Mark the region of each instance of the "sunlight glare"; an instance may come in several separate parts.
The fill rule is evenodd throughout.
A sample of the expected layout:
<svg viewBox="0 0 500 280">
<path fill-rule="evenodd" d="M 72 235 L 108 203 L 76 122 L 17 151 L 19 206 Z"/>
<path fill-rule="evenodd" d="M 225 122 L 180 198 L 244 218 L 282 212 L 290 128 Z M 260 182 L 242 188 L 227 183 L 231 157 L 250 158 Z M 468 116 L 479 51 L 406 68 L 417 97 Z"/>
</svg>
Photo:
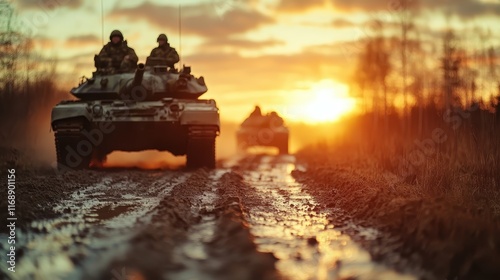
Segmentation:
<svg viewBox="0 0 500 280">
<path fill-rule="evenodd" d="M 287 118 L 296 121 L 302 121 L 310 123 L 331 122 L 337 121 L 343 116 L 353 111 L 356 104 L 356 100 L 348 95 L 349 90 L 347 85 L 332 80 L 326 79 L 311 85 L 309 90 L 303 90 L 295 92 L 293 103 L 289 114 L 287 114 Z"/>
</svg>

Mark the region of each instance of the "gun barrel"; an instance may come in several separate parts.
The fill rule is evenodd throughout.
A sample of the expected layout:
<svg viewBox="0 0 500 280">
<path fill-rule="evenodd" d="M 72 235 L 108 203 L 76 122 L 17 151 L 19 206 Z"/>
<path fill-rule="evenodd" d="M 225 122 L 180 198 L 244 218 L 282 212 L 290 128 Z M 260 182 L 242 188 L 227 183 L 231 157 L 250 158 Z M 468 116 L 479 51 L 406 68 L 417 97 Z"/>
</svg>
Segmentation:
<svg viewBox="0 0 500 280">
<path fill-rule="evenodd" d="M 139 63 L 141 64 L 138 64 L 137 69 L 136 69 L 133 81 L 133 86 L 137 86 L 142 84 L 142 81 L 145 69 L 145 65 L 143 63 Z"/>
</svg>

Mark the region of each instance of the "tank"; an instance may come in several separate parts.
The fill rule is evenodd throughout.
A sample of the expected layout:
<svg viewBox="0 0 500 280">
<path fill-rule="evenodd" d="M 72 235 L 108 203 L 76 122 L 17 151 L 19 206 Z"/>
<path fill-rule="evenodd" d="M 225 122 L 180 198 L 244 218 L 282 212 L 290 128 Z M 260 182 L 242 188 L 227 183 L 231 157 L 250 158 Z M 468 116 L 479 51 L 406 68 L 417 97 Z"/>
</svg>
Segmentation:
<svg viewBox="0 0 500 280">
<path fill-rule="evenodd" d="M 163 64 L 159 61 L 148 57 L 145 64 L 138 64 L 136 69 L 125 71 L 117 71 L 99 67 L 90 78 L 82 78 L 78 86 L 69 91 L 78 99 L 62 101 L 53 108 L 51 118 L 51 125 L 54 132 L 58 169 L 81 169 L 102 164 L 105 160 L 107 155 L 113 151 L 135 151 L 150 150 L 167 151 L 177 156 L 186 155 L 188 168 L 206 167 L 215 168 L 215 141 L 220 132 L 219 111 L 214 100 L 198 98 L 208 90 L 203 77 L 197 78 L 191 74 L 191 67 L 183 67 L 180 72 Z"/>
<path fill-rule="evenodd" d="M 236 132 L 237 144 L 239 151 L 245 151 L 250 147 L 260 146 L 265 147 L 276 147 L 280 154 L 288 154 L 289 150 L 289 130 L 285 125 L 284 121 L 276 112 L 272 112 L 265 115 L 261 113 L 260 109 L 257 105 L 254 111 L 244 121 Z"/>
</svg>

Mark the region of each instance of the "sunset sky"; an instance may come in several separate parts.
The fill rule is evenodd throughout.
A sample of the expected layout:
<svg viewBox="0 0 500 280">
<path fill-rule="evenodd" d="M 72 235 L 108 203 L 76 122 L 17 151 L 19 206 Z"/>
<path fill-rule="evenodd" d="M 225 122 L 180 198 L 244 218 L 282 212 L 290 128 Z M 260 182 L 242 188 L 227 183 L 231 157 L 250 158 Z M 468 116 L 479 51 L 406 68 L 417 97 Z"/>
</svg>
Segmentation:
<svg viewBox="0 0 500 280">
<path fill-rule="evenodd" d="M 260 104 L 264 110 L 277 110 L 288 119 L 310 121 L 335 120 L 342 112 L 353 108 L 356 101 L 350 97 L 350 82 L 357 59 L 356 55 L 361 48 L 360 41 L 370 35 L 369 21 L 374 18 L 386 23 L 385 34 L 397 34 L 396 24 L 401 16 L 397 0 L 317 0 L 305 1 L 263 0 L 177 1 L 143 0 L 131 1 L 103 0 L 104 20 L 104 36 L 101 31 L 101 2 L 96 0 L 16 0 L 11 2 L 17 10 L 17 18 L 20 28 L 34 39 L 36 48 L 45 57 L 58 59 L 58 70 L 63 80 L 76 84 L 80 75 L 90 76 L 93 69 L 93 56 L 108 40 L 109 33 L 114 29 L 120 29 L 142 62 L 156 44 L 158 33 L 166 33 L 172 46 L 180 52 L 182 63 L 191 66 L 195 75 L 204 75 L 210 91 L 203 97 L 216 99 L 221 109 L 221 118 L 240 122 L 252 110 L 253 105 Z M 418 16 L 415 21 L 420 28 L 422 40 L 440 40 L 441 32 L 450 26 L 458 30 L 473 30 L 478 27 L 491 30 L 487 40 L 500 47 L 500 0 L 421 0 L 417 8 Z M 179 4 L 182 4 L 182 47 L 179 41 Z M 473 36 L 467 43 L 471 45 L 482 43 Z"/>
</svg>

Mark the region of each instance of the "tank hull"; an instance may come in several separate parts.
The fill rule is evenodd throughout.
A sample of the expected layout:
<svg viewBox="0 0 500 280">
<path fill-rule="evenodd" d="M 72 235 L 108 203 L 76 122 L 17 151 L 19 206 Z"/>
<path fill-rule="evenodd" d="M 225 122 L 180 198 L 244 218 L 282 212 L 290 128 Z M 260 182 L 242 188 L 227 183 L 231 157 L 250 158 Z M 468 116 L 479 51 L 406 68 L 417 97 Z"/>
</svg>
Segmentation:
<svg viewBox="0 0 500 280">
<path fill-rule="evenodd" d="M 181 155 L 185 154 L 188 135 L 188 129 L 178 123 L 165 122 L 143 121 L 132 122 L 122 121 L 122 122 L 112 122 L 113 131 L 103 136 L 99 148 L 105 151 L 138 151 L 154 149 L 161 151 L 168 151 L 175 155 Z M 92 125 L 91 130 L 96 130 L 101 126 L 109 124 L 96 122 Z"/>
<path fill-rule="evenodd" d="M 54 107 L 52 113 L 52 127 L 55 133 L 58 164 L 60 168 L 79 169 L 102 163 L 108 154 L 114 151 L 134 151 L 151 150 L 168 151 L 175 155 L 188 155 L 188 167 L 215 167 L 215 148 L 206 144 L 215 145 L 215 139 L 220 131 L 219 111 L 214 100 L 170 99 L 163 100 L 135 102 L 91 100 L 83 101 L 64 101 Z"/>
<path fill-rule="evenodd" d="M 255 127 L 243 127 L 238 130 L 236 135 L 238 148 L 243 151 L 248 148 L 257 146 L 266 147 L 276 147 L 280 154 L 288 154 L 289 150 L 289 132 L 288 128 L 284 127 L 269 128 Z"/>
</svg>

